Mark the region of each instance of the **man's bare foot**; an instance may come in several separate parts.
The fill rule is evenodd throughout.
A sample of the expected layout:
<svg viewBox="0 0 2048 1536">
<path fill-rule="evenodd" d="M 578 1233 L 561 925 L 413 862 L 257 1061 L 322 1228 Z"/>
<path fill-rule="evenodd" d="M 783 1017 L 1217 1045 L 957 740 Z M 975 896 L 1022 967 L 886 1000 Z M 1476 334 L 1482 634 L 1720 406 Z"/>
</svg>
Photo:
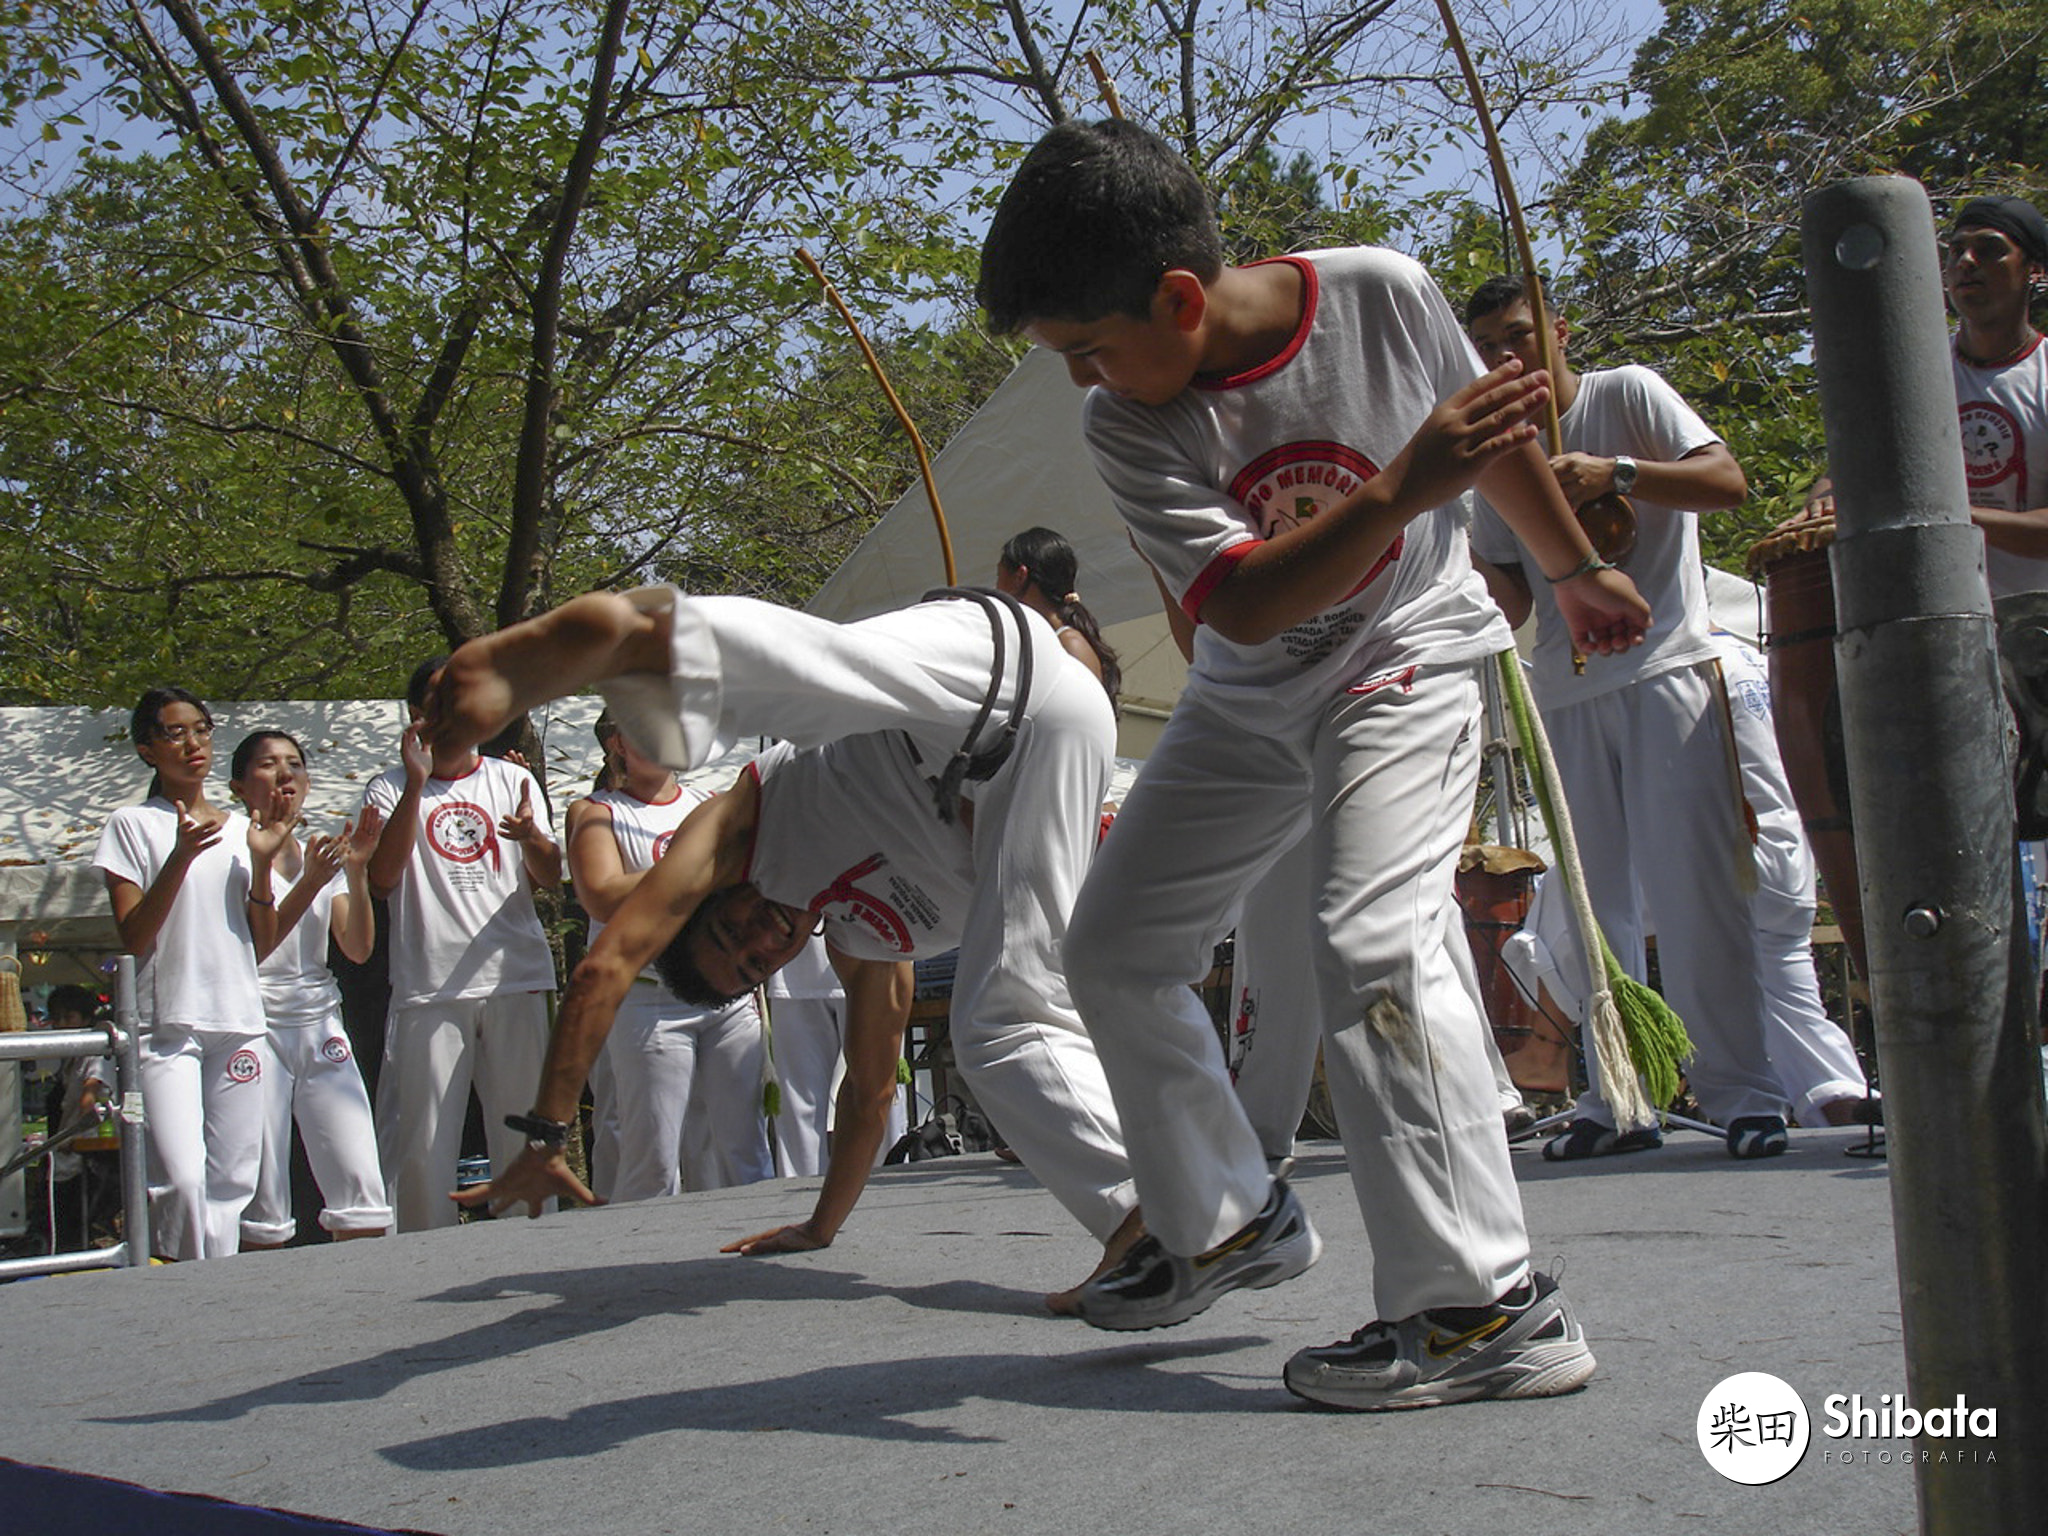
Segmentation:
<svg viewBox="0 0 2048 1536">
<path fill-rule="evenodd" d="M 1135 1206 L 1105 1242 L 1102 1258 L 1090 1275 L 1074 1287 L 1046 1295 L 1045 1302 L 1048 1310 L 1057 1316 L 1070 1317 L 1079 1315 L 1078 1302 L 1080 1291 L 1089 1283 L 1103 1276 L 1116 1266 L 1145 1233 L 1141 1210 Z"/>
</svg>

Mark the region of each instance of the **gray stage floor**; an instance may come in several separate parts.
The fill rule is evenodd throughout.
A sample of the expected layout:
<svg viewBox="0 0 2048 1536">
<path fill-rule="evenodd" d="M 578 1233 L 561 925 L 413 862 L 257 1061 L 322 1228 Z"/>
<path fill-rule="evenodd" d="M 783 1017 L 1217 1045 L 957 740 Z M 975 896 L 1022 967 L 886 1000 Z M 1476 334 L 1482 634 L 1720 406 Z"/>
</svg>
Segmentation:
<svg viewBox="0 0 2048 1536">
<path fill-rule="evenodd" d="M 0 1453 L 18 1460 L 335 1518 L 469 1536 L 764 1532 L 1162 1532 L 1615 1533 L 1749 1531 L 1873 1535 L 1914 1529 L 1912 1471 L 1878 1459 L 1894 1442 L 1821 1437 L 1822 1398 L 1904 1390 L 1886 1166 L 1843 1156 L 1861 1132 L 1798 1132 L 1787 1158 L 1735 1165 L 1716 1142 L 1680 1132 L 1663 1151 L 1562 1169 L 1516 1150 L 1538 1261 L 1561 1270 L 1601 1362 L 1589 1388 L 1571 1398 L 1382 1415 L 1338 1415 L 1298 1406 L 1277 1383 L 1289 1352 L 1348 1333 L 1371 1315 L 1360 1220 L 1335 1146 L 1308 1143 L 1296 1180 L 1330 1246 L 1320 1266 L 1286 1287 L 1229 1297 L 1188 1325 L 1151 1334 L 1113 1336 L 1043 1314 L 1038 1297 L 1086 1271 L 1090 1244 L 1024 1172 L 981 1156 L 884 1171 L 833 1250 L 771 1261 L 720 1257 L 717 1243 L 805 1213 L 812 1185 L 792 1183 L 176 1268 L 54 1277 L 0 1286 L 6 1385 Z M 1702 1460 L 1694 1422 L 1709 1387 L 1740 1370 L 1770 1370 L 1799 1389 L 1817 1426 L 1806 1460 L 1779 1483 L 1755 1488 L 1726 1481 Z"/>
</svg>

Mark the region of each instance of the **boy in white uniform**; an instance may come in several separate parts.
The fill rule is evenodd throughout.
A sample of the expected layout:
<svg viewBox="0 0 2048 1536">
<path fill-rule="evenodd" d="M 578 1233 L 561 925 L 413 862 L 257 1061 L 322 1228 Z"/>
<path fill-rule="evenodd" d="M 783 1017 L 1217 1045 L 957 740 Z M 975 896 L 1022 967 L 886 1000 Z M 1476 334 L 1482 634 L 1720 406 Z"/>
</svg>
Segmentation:
<svg viewBox="0 0 2048 1536">
<path fill-rule="evenodd" d="M 1161 1327 L 1195 1315 L 1229 1288 L 1278 1284 L 1312 1263 L 1321 1246 L 1291 1190 L 1271 1177 L 1206 1017 L 1190 993 L 1241 894 L 1310 826 L 1325 1064 L 1371 1241 L 1379 1322 L 1288 1362 L 1286 1385 L 1316 1402 L 1365 1409 L 1570 1391 L 1593 1369 L 1582 1335 L 1549 1278 L 1534 1275 L 1482 1040 L 1482 1007 L 1450 956 L 1464 941 L 1451 886 L 1477 775 L 1478 670 L 1509 638 L 1463 555 L 1460 493 L 1482 478 L 1531 530 L 1590 650 L 1628 645 L 1648 616 L 1632 587 L 1594 558 L 1530 445 L 1545 382 L 1504 368 L 1483 379 L 1443 299 L 1417 265 L 1391 252 L 1352 250 L 1226 268 L 1208 196 L 1184 161 L 1146 131 L 1122 121 L 1055 127 L 1028 156 L 998 209 L 984 248 L 979 297 L 993 324 L 1062 354 L 1087 396 L 1083 420 L 1097 463 L 1144 556 L 1199 628 L 1188 688 L 1090 872 L 1066 946 L 1067 969 L 1120 1106 L 1149 1236 L 1080 1296 L 1083 1319 L 1107 1328 Z"/>
<path fill-rule="evenodd" d="M 1514 624 L 1534 608 L 1539 629 L 1532 664 L 1534 687 L 1573 817 L 1593 910 L 1623 968 L 1639 979 L 1645 974 L 1645 934 L 1655 926 L 1664 989 L 1697 1046 L 1686 1076 L 1703 1110 L 1725 1129 L 1728 1152 L 1741 1159 L 1777 1155 L 1788 1146 L 1783 1107 L 1765 1046 L 1753 903 L 1753 844 L 1743 813 L 1728 704 L 1713 656 L 1696 513 L 1736 506 L 1747 492 L 1742 470 L 1723 442 L 1656 373 L 1634 365 L 1578 375 L 1564 359 L 1569 327 L 1556 319 L 1556 384 L 1564 449 L 1551 467 L 1574 506 L 1611 491 L 1634 496 L 1638 530 L 1627 564 L 1658 614 L 1645 645 L 1622 662 L 1576 670 L 1569 635 L 1544 584 L 1529 582 L 1525 546 L 1482 499 L 1475 511 L 1471 548 L 1498 571 L 1494 586 Z M 1531 311 L 1520 280 L 1498 277 L 1479 287 L 1466 305 L 1466 326 L 1486 363 L 1538 355 Z M 1546 1158 L 1569 1160 L 1653 1147 L 1661 1140 L 1654 1128 L 1618 1134 L 1596 1076 L 1569 1129 L 1545 1146 Z"/>
<path fill-rule="evenodd" d="M 526 768 L 477 753 L 472 746 L 426 748 L 420 736 L 420 706 L 442 659 L 417 668 L 407 688 L 413 723 L 400 738 L 402 766 L 384 771 L 365 789 L 364 805 L 381 811 L 385 825 L 369 868 L 370 889 L 390 902 L 392 995 L 375 1108 L 381 1157 L 401 1232 L 454 1225 L 459 1214 L 445 1196 L 453 1188 L 471 1080 L 481 1101 L 494 1174 L 509 1166 L 522 1144 L 501 1121 L 522 1102 L 547 1046 L 549 997 L 555 986 L 553 958 L 533 902 L 533 889 L 558 885 L 562 863 L 544 797 Z"/>
<path fill-rule="evenodd" d="M 720 739 L 761 733 L 785 738 L 686 820 L 659 862 L 621 906 L 571 980 L 531 1116 L 517 1117 L 530 1146 L 512 1173 L 464 1197 L 498 1210 L 563 1192 L 585 1197 L 558 1152 L 585 1075 L 632 976 L 656 957 L 672 992 L 705 1005 L 759 984 L 823 930 L 849 995 L 847 1071 L 828 1171 L 811 1220 L 742 1240 L 737 1252 L 799 1251 L 830 1244 L 869 1176 L 891 1101 L 915 957 L 961 949 L 950 1022 L 960 1069 L 1037 1177 L 1114 1255 L 1134 1227 L 1129 1175 L 1113 1105 L 1058 964 L 1071 903 L 1088 864 L 1113 753 L 1114 723 L 1105 693 L 1045 626 L 1010 599 L 932 601 L 844 626 L 744 598 L 693 598 L 656 588 L 621 597 L 597 593 L 461 649 L 438 686 L 431 733 L 442 744 L 487 738 L 513 712 L 582 686 L 600 685 L 626 733 L 657 760 L 684 769 L 713 755 Z"/>
<path fill-rule="evenodd" d="M 684 1189 L 685 1128 L 697 1121 L 705 1132 L 689 1167 L 689 1189 L 708 1190 L 754 1182 L 774 1176 L 762 1107 L 764 1052 L 761 1022 L 751 994 L 709 1010 L 678 1003 L 650 967 L 634 982 L 604 1047 L 610 1089 L 598 1111 L 613 1121 L 615 1165 L 597 1191 L 607 1200 L 627 1201 L 673 1195 Z M 708 791 L 684 787 L 668 770 L 634 750 L 609 715 L 599 720 L 595 731 L 613 767 L 613 785 L 571 805 L 566 818 L 570 874 L 589 919 L 591 943 L 656 860 L 691 811 L 710 797 Z"/>
</svg>

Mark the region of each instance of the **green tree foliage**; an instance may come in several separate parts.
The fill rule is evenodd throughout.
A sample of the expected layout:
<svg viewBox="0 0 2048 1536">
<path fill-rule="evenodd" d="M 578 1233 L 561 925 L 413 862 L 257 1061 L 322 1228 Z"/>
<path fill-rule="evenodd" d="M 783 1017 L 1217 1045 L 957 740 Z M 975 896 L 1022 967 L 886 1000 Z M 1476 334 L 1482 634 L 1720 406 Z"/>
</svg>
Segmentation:
<svg viewBox="0 0 2048 1536">
<path fill-rule="evenodd" d="M 622 580 L 762 512 L 734 490 L 733 444 L 750 438 L 745 419 L 801 361 L 811 290 L 787 256 L 800 243 L 861 260 L 869 303 L 919 294 L 958 265 L 922 179 L 951 151 L 920 153 L 927 110 L 916 101 L 864 99 L 844 85 L 863 29 L 795 9 L 656 9 L 638 36 L 611 35 L 626 13 L 552 4 L 233 5 L 203 15 L 181 0 L 148 10 L 75 4 L 42 14 L 102 79 L 90 96 L 131 140 L 156 136 L 161 154 L 144 160 L 89 142 L 54 194 L 0 228 L 0 262 L 23 320 L 0 346 L 1 489 L 36 536 L 43 570 L 11 574 L 5 687 L 12 698 L 116 698 L 165 669 L 212 692 L 389 690 L 392 658 L 482 633 L 595 581 Z"/>
<path fill-rule="evenodd" d="M 723 8 L 478 0 L 53 0 L 0 11 L 0 122 L 17 136 L 0 169 L 15 211 L 0 220 L 0 286 L 15 322 L 0 340 L 0 500 L 32 552 L 0 574 L 0 697 L 116 702 L 169 675 L 215 695 L 388 692 L 410 659 L 594 586 L 658 575 L 800 602 L 914 473 L 908 447 L 791 253 L 809 245 L 871 327 L 934 448 L 983 397 L 1014 354 L 980 334 L 964 298 L 981 214 L 1017 154 L 1050 120 L 1104 110 L 1082 49 L 1100 47 L 1128 110 L 1183 145 L 1216 189 L 1243 251 L 1374 238 L 1461 261 L 1485 225 L 1419 182 L 1463 118 L 1431 6 L 1411 0 L 1039 4 L 1021 0 L 804 0 Z M 1525 102 L 1599 99 L 1599 41 L 1564 0 L 1524 16 L 1477 15 L 1510 119 Z"/>
<path fill-rule="evenodd" d="M 1977 191 L 2039 189 L 2048 154 L 2048 103 L 2040 62 L 2048 12 L 2018 0 L 1955 9 L 1898 0 L 1669 0 L 1662 29 L 1639 50 L 1629 80 L 1641 113 L 1607 120 L 1594 131 L 1553 206 L 1568 249 L 1582 366 L 1623 359 L 1658 365 L 1729 439 L 1751 475 L 1752 501 L 1743 514 L 1708 521 L 1709 557 L 1739 565 L 1743 548 L 1790 507 L 1820 466 L 1822 436 L 1810 362 L 1797 230 L 1802 199 L 1821 186 L 1855 175 L 1898 172 L 1922 179 L 1940 210 Z"/>
</svg>

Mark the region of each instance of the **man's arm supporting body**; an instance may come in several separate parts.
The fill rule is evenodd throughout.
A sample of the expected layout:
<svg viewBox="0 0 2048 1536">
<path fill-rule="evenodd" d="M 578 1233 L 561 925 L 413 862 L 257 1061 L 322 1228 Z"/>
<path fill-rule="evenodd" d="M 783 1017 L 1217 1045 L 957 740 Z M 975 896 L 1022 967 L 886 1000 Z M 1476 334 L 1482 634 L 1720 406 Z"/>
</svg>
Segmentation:
<svg viewBox="0 0 2048 1536">
<path fill-rule="evenodd" d="M 776 1228 L 726 1245 L 722 1252 L 756 1255 L 806 1251 L 829 1246 L 858 1201 L 876 1161 L 897 1087 L 897 1068 L 914 988 L 914 968 L 909 961 L 861 960 L 830 949 L 832 964 L 845 986 L 847 998 L 846 1071 L 836 1099 L 836 1116 L 827 1168 L 811 1217 L 801 1224 Z"/>
<path fill-rule="evenodd" d="M 758 782 L 747 773 L 726 793 L 701 804 L 678 829 L 666 852 L 621 904 L 571 978 L 552 1031 L 532 1112 L 541 1117 L 566 1124 L 574 1119 L 585 1082 L 629 988 L 708 896 L 742 879 L 759 811 Z M 453 1196 L 460 1204 L 487 1204 L 496 1215 L 523 1201 L 535 1217 L 548 1197 L 570 1196 L 588 1205 L 599 1202 L 572 1172 L 562 1151 L 544 1152 L 529 1146 L 500 1179 Z"/>
</svg>

